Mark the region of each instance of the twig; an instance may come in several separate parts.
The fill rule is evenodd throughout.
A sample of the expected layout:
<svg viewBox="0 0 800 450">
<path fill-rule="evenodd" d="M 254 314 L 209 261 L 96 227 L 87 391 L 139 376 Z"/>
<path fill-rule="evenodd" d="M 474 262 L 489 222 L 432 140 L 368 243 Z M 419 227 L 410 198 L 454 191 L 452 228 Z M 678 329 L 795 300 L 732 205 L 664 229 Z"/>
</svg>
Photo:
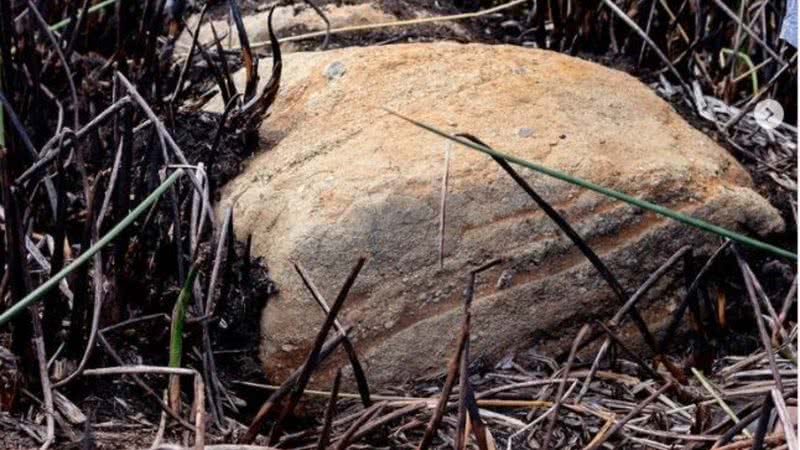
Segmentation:
<svg viewBox="0 0 800 450">
<path fill-rule="evenodd" d="M 642 412 L 644 408 L 654 401 L 671 387 L 673 381 L 668 381 L 666 384 L 646 398 L 643 402 L 639 404 L 620 420 L 615 423 L 612 428 L 599 439 L 598 439 L 584 449 L 585 450 L 596 450 L 610 438 L 618 432 L 632 419 Z"/>
<path fill-rule="evenodd" d="M 319 439 L 317 445 L 317 450 L 324 450 L 327 448 L 329 441 L 333 418 L 336 412 L 336 408 L 341 378 L 341 370 L 337 370 L 332 386 L 328 404 L 325 413 L 323 426 L 319 436 Z"/>
<path fill-rule="evenodd" d="M 244 96 L 245 100 L 249 100 L 254 95 L 258 79 L 257 70 L 250 45 L 248 36 L 242 18 L 239 6 L 237 0 L 228 0 L 230 16 L 236 27 L 242 55 L 242 63 L 245 69 L 246 77 L 246 84 Z"/>
<path fill-rule="evenodd" d="M 271 432 L 269 441 L 270 445 L 275 445 L 282 432 L 282 426 L 287 417 L 291 414 L 294 408 L 299 401 L 306 386 L 311 376 L 321 361 L 319 354 L 327 336 L 352 287 L 366 260 L 364 257 L 360 257 L 357 261 L 344 283 L 332 305 L 330 310 L 317 335 L 316 339 L 304 365 L 297 382 L 293 388 L 285 405 Z"/>
<path fill-rule="evenodd" d="M 490 155 L 497 164 L 506 171 L 513 180 L 523 189 L 557 226 L 561 229 L 592 264 L 609 286 L 616 296 L 619 302 L 625 304 L 628 297 L 624 289 L 614 275 L 592 249 L 565 219 L 539 195 L 532 188 L 506 161 L 496 155 Z M 629 308 L 629 314 L 643 338 L 653 352 L 656 352 L 656 342 L 643 319 L 635 307 Z M 491 148 L 475 136 L 467 134 L 458 134 L 456 136 L 486 148 Z"/>
<path fill-rule="evenodd" d="M 675 335 L 683 317 L 690 303 L 696 299 L 695 293 L 700 286 L 700 283 L 708 272 L 731 244 L 731 240 L 725 240 L 721 246 L 712 254 L 698 273 L 684 295 L 680 305 L 676 309 L 672 316 L 661 341 L 659 345 L 659 353 L 663 353 L 667 351 L 672 339 Z"/>
<path fill-rule="evenodd" d="M 439 267 L 443 269 L 444 259 L 445 235 L 446 211 L 448 188 L 448 184 L 450 161 L 452 143 L 447 143 L 445 147 L 444 163 L 442 180 L 440 206 L 439 227 Z"/>
<path fill-rule="evenodd" d="M 692 249 L 688 245 L 682 247 L 654 272 L 648 278 L 636 291 L 625 304 L 612 318 L 608 323 L 610 328 L 615 328 L 621 321 L 629 308 L 634 306 L 639 299 L 643 298 L 648 291 L 665 275 L 668 270 L 688 252 Z M 581 389 L 576 397 L 576 403 L 581 401 L 583 397 L 588 391 L 593 377 L 597 370 L 602 359 L 610 347 L 610 338 L 606 338 L 597 353 L 589 372 L 583 382 Z"/>
<path fill-rule="evenodd" d="M 756 42 L 776 61 L 782 65 L 787 64 L 756 32 L 737 17 L 734 11 L 733 11 L 720 0 L 713 0 L 716 5 L 727 15 L 733 20 L 739 24 L 744 31 Z"/>
<path fill-rule="evenodd" d="M 779 336 L 785 341 L 788 337 L 786 332 L 781 325 L 782 321 L 773 306 L 769 298 L 765 292 L 759 281 L 746 261 L 742 260 L 743 266 L 747 271 L 742 275 L 749 277 L 755 291 L 759 295 L 757 295 L 761 300 L 769 315 L 769 317 L 772 321 L 773 335 Z"/>
<path fill-rule="evenodd" d="M 371 421 L 367 423 L 356 432 L 352 439 L 355 441 L 360 439 L 375 429 L 384 425 L 396 419 L 417 411 L 426 407 L 428 403 L 422 402 L 424 403 L 417 403 L 406 406 Z"/>
<path fill-rule="evenodd" d="M 798 445 L 797 436 L 795 432 L 797 426 L 796 422 L 792 420 L 790 415 L 788 412 L 782 393 L 777 389 L 773 389 L 770 391 L 773 403 L 783 426 L 784 433 L 786 437 L 786 442 L 788 446 L 789 450 L 798 450 Z"/>
<path fill-rule="evenodd" d="M 712 396 L 727 415 L 736 423 L 740 422 L 740 420 L 736 414 L 717 392 L 705 376 L 702 375 L 696 368 L 692 367 L 691 370 L 695 376 L 708 393 Z M 743 433 L 750 438 L 752 436 L 748 430 L 743 430 Z"/>
<path fill-rule="evenodd" d="M 608 338 L 603 341 L 600 347 L 589 371 L 584 379 L 581 389 L 577 395 L 575 400 L 578 404 L 588 392 L 594 377 L 600 365 L 603 358 L 606 354 L 610 347 L 611 343 L 610 339 Z"/>
<path fill-rule="evenodd" d="M 762 450 L 764 439 L 767 433 L 773 404 L 772 402 L 771 393 L 766 395 L 761 409 L 759 419 L 755 433 L 753 437 L 753 443 L 752 450 Z"/>
<path fill-rule="evenodd" d="M 158 131 L 159 136 L 171 149 L 181 164 L 189 165 L 189 162 L 182 151 L 164 125 L 149 105 L 139 93 L 131 82 L 120 72 L 115 72 L 115 78 L 119 80 L 124 86 L 132 100 L 136 102 L 153 123 Z M 203 191 L 202 185 L 194 174 L 190 170 L 186 173 L 196 189 L 201 192 Z M 216 223 L 213 214 L 214 208 L 208 203 L 207 212 L 209 221 L 212 225 Z M 204 202 L 209 203 L 208 199 L 204 197 Z"/>
<path fill-rule="evenodd" d="M 364 408 L 371 406 L 369 387 L 363 368 L 360 363 L 355 347 L 347 333 L 345 328 L 338 319 L 334 319 L 334 325 L 339 333 L 341 333 L 344 337 L 342 345 L 350 362 Z M 293 263 L 294 267 L 301 278 L 305 286 L 320 307 L 326 315 L 330 313 L 330 308 L 322 295 L 316 286 L 300 265 L 299 263 Z"/>
<path fill-rule="evenodd" d="M 663 379 L 667 381 L 666 377 L 653 369 L 643 360 L 641 356 L 628 348 L 617 334 L 600 321 L 597 321 L 596 324 L 603 329 L 613 344 L 624 351 L 642 370 L 654 379 Z"/>
<path fill-rule="evenodd" d="M 194 377 L 194 400 L 195 422 L 196 431 L 195 432 L 195 450 L 203 450 L 206 448 L 205 443 L 205 435 L 206 431 L 205 426 L 205 399 L 204 394 L 205 388 L 202 378 L 198 375 Z"/>
<path fill-rule="evenodd" d="M 333 324 L 333 319 L 344 301 L 357 275 L 364 263 L 364 259 L 360 258 L 356 264 L 342 287 L 331 311 L 325 321 L 304 364 L 298 369 L 263 404 L 250 424 L 246 433 L 240 440 L 239 444 L 247 444 L 252 443 L 266 420 L 286 394 L 291 394 L 295 400 L 291 403 L 296 404 L 303 391 L 308 380 L 316 365 L 322 362 L 333 349 L 344 339 L 345 335 L 340 334 L 323 345 L 318 342 L 324 339 L 329 329 Z M 284 408 L 282 416 L 291 412 L 288 408 Z M 295 407 L 287 403 L 287 407 Z"/>
<path fill-rule="evenodd" d="M 759 334 L 767 356 L 770 368 L 772 372 L 776 387 L 779 391 L 783 391 L 783 384 L 777 368 L 777 364 L 775 358 L 770 339 L 764 324 L 760 306 L 756 296 L 751 278 L 747 274 L 747 269 L 743 259 L 734 246 L 733 250 L 744 278 L 749 300 L 754 312 L 754 319 L 757 325 Z"/>
<path fill-rule="evenodd" d="M 796 276 L 792 282 L 789 290 L 784 300 L 779 317 L 779 321 L 778 326 L 782 327 L 786 319 L 788 318 L 792 304 L 797 300 L 797 289 L 798 281 Z"/>
<path fill-rule="evenodd" d="M 608 323 L 609 327 L 614 327 L 618 326 L 630 308 L 634 307 L 637 302 L 670 270 L 672 266 L 691 250 L 691 246 L 685 245 L 680 248 L 663 264 L 645 280 L 624 305 L 617 312 Z"/>
<path fill-rule="evenodd" d="M 189 431 L 195 431 L 195 427 L 175 413 L 163 399 L 138 376 L 138 373 L 130 373 L 130 375 L 136 384 L 140 386 L 148 395 L 154 399 L 164 413 L 165 413 L 174 419 Z M 98 335 L 99 340 L 105 348 L 107 352 L 118 365 L 124 366 L 125 362 L 105 338 L 101 331 Z M 181 369 L 185 371 L 189 369 Z"/>
<path fill-rule="evenodd" d="M 183 88 L 185 75 L 193 59 L 195 49 L 198 43 L 199 31 L 209 5 L 207 2 L 202 8 L 199 14 L 197 24 L 192 34 L 192 43 L 188 54 L 179 74 L 179 76 L 172 94 L 169 99 L 170 109 L 181 93 Z"/>
<path fill-rule="evenodd" d="M 47 368 L 46 356 L 42 326 L 40 321 L 38 308 L 31 308 L 30 312 L 34 330 L 33 345 L 36 355 L 36 359 L 38 364 L 39 374 L 43 397 L 46 421 L 46 438 L 39 450 L 47 450 L 54 441 L 55 437 L 55 430 L 53 392 Z"/>
<path fill-rule="evenodd" d="M 565 381 L 568 376 L 575 358 L 578 347 L 585 336 L 589 333 L 590 328 L 587 323 L 579 331 L 573 342 L 571 350 L 565 366 L 561 384 L 559 383 L 555 399 L 555 404 L 552 410 L 542 443 L 543 448 L 550 448 L 550 442 L 558 417 L 559 410 L 562 402 L 566 383 Z"/>
<path fill-rule="evenodd" d="M 481 418 L 478 405 L 469 378 L 469 332 L 471 324 L 471 305 L 474 298 L 476 276 L 478 272 L 493 266 L 493 264 L 483 266 L 469 273 L 468 282 L 466 289 L 463 311 L 464 316 L 463 325 L 467 337 L 465 341 L 461 356 L 459 374 L 459 388 L 458 421 L 456 431 L 455 446 L 456 450 L 462 450 L 466 448 L 467 435 L 465 431 L 468 415 L 478 446 L 480 450 L 488 450 L 486 434 L 486 428 Z"/>
<path fill-rule="evenodd" d="M 381 402 L 372 406 L 368 409 L 364 411 L 363 415 L 351 425 L 336 445 L 335 450 L 344 450 L 349 446 L 357 432 L 363 425 L 383 411 L 387 404 L 386 402 Z"/>
<path fill-rule="evenodd" d="M 749 439 L 742 440 L 720 447 L 718 447 L 714 450 L 742 450 L 746 449 L 752 445 L 753 439 L 749 438 Z M 782 433 L 775 433 L 770 435 L 765 438 L 765 443 L 771 446 L 777 446 L 779 444 L 785 442 L 785 435 Z M 782 447 L 774 447 L 776 449 L 774 450 L 778 450 Z"/>
<path fill-rule="evenodd" d="M 431 444 L 438 428 L 447 406 L 447 402 L 454 384 L 461 360 L 461 355 L 468 337 L 466 328 L 463 328 L 456 345 L 455 353 L 448 366 L 448 370 L 446 379 L 436 407 L 423 435 L 423 437 L 416 450 L 427 450 Z"/>
<path fill-rule="evenodd" d="M 303 0 L 306 4 L 310 6 L 320 17 L 325 23 L 326 27 L 325 32 L 325 36 L 323 42 L 321 46 L 321 50 L 325 50 L 327 49 L 331 32 L 331 24 L 329 20 L 322 10 L 310 0 Z"/>
<path fill-rule="evenodd" d="M 84 371 L 84 375 L 89 376 L 119 375 L 134 374 L 151 374 L 172 375 L 189 376 L 200 375 L 192 369 L 145 365 L 131 365 L 129 366 L 106 367 L 104 368 L 88 369 Z M 195 427 L 190 427 L 193 431 Z"/>
<path fill-rule="evenodd" d="M 690 95 L 692 91 L 669 59 L 652 39 L 623 11 L 611 0 L 602 0 L 606 5 L 630 27 L 639 35 L 642 40 L 648 44 L 665 64 L 666 64 L 670 71 L 676 78 L 686 93 Z"/>
<path fill-rule="evenodd" d="M 28 0 L 28 5 L 29 9 L 33 14 L 42 30 L 49 40 L 60 60 L 67 79 L 73 102 L 73 126 L 76 130 L 80 128 L 79 111 L 80 106 L 78 100 L 77 90 L 72 72 L 69 65 L 66 57 L 58 41 L 55 37 L 52 30 L 48 25 L 42 16 L 33 0 Z"/>
<path fill-rule="evenodd" d="M 294 371 L 269 397 L 260 408 L 255 417 L 251 423 L 250 428 L 255 430 L 252 439 L 247 435 L 240 440 L 250 439 L 253 441 L 266 420 L 279 405 L 283 399 L 297 382 L 301 373 L 305 370 L 303 365 Z M 340 344 L 344 338 L 344 334 L 339 334 L 324 344 L 320 354 L 320 361 L 324 361 L 336 348 Z"/>
<path fill-rule="evenodd" d="M 80 375 L 87 365 L 95 346 L 105 294 L 103 268 L 102 252 L 99 251 L 93 255 L 93 260 L 95 268 L 92 274 L 94 283 L 94 302 L 92 314 L 92 318 L 88 341 L 78 366 L 72 373 L 55 383 L 53 387 L 60 387 L 69 383 Z M 98 229 L 91 220 L 86 226 L 91 228 L 92 238 L 97 242 L 97 233 Z M 95 195 L 91 193 L 88 208 L 90 212 L 94 210 L 93 204 Z"/>
<path fill-rule="evenodd" d="M 110 105 L 77 131 L 73 131 L 71 128 L 65 127 L 58 133 L 48 140 L 37 154 L 40 158 L 36 161 L 13 181 L 17 184 L 21 184 L 40 169 L 50 162 L 54 160 L 67 144 L 75 145 L 75 141 L 84 137 L 117 111 L 130 103 L 131 99 L 127 95 L 122 97 Z M 0 100 L 2 100 L 2 92 L 0 92 Z M 59 142 L 65 144 L 56 146 Z M 71 140 L 65 141 L 68 136 Z"/>
<path fill-rule="evenodd" d="M 209 398 L 211 405 L 212 416 L 218 425 L 222 426 L 224 413 L 216 381 L 216 365 L 212 347 L 208 321 L 202 321 L 203 357 L 203 368 L 205 377 L 208 381 L 207 386 L 210 394 Z M 204 314 L 209 317 L 214 314 L 216 303 L 216 287 L 224 252 L 229 235 L 232 234 L 231 226 L 233 210 L 229 207 L 225 213 L 225 218 L 219 232 L 216 253 L 210 277 L 206 300 L 204 305 L 205 309 Z M 233 262 L 227 261 L 228 265 Z"/>
</svg>

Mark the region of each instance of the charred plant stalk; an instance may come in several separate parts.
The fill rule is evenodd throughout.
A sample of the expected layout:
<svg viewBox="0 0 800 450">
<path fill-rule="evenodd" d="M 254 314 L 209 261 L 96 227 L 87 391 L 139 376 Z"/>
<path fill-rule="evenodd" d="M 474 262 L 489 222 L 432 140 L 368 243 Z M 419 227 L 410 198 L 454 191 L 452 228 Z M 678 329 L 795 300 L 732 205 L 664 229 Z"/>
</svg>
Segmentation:
<svg viewBox="0 0 800 450">
<path fill-rule="evenodd" d="M 771 343 L 762 315 L 761 308 L 757 299 L 752 280 L 747 275 L 747 269 L 746 264 L 734 246 L 734 251 L 740 268 L 744 278 L 749 300 L 754 312 L 754 319 L 757 325 L 758 331 L 768 359 L 770 368 L 775 382 L 775 386 L 779 391 L 783 392 L 783 385 L 780 374 L 778 370 L 774 352 Z"/>
<path fill-rule="evenodd" d="M 321 362 L 320 353 L 326 337 L 328 333 L 333 326 L 336 318 L 343 305 L 352 287 L 366 260 L 364 257 L 360 257 L 353 268 L 345 281 L 326 318 L 316 338 L 312 348 L 303 367 L 303 370 L 298 378 L 297 382 L 290 392 L 287 402 L 274 426 L 269 438 L 270 444 L 276 443 L 282 432 L 283 423 L 292 412 L 302 396 L 304 390 L 309 381 L 311 376 Z"/>
<path fill-rule="evenodd" d="M 637 416 L 643 409 L 654 401 L 671 387 L 672 382 L 667 382 L 666 384 L 646 398 L 643 402 L 638 405 L 625 416 L 621 420 L 617 421 L 614 425 L 608 432 L 604 434 L 602 438 L 595 441 L 588 447 L 584 450 L 595 450 L 599 448 L 610 438 L 621 430 L 629 421 Z"/>
<path fill-rule="evenodd" d="M 158 200 L 164 192 L 170 188 L 184 173 L 182 169 L 178 169 L 121 221 L 93 245 L 64 268 L 0 315 L 0 326 L 18 314 L 28 306 L 39 299 L 50 290 L 58 285 L 61 280 L 85 263 L 110 242 Z"/>
<path fill-rule="evenodd" d="M 324 421 L 317 445 L 317 450 L 325 450 L 327 447 L 329 442 L 333 418 L 336 412 L 336 407 L 341 379 L 341 369 L 336 373 L 331 390 L 331 395 L 325 412 Z"/>
<path fill-rule="evenodd" d="M 355 347 L 348 335 L 345 328 L 338 319 L 333 322 L 338 332 L 345 336 L 342 345 L 349 359 L 362 401 L 365 407 L 371 406 L 370 396 L 368 383 L 363 368 L 360 363 Z M 310 278 L 299 264 L 294 264 L 295 269 L 301 278 L 308 291 L 326 314 L 330 314 L 330 308 L 315 285 Z"/>
<path fill-rule="evenodd" d="M 564 368 L 564 372 L 562 377 L 562 381 L 559 383 L 555 399 L 555 403 L 550 417 L 542 443 L 544 448 L 549 448 L 549 443 L 557 421 L 560 407 L 564 399 L 563 397 L 567 379 L 576 355 L 580 343 L 588 333 L 590 328 L 588 324 L 581 328 L 573 342 L 569 357 Z"/>
<path fill-rule="evenodd" d="M 570 239 L 593 265 L 615 294 L 620 303 L 625 304 L 628 299 L 627 293 L 613 274 L 592 249 L 565 219 L 540 196 L 534 190 L 505 160 L 495 155 L 491 155 L 495 162 L 508 173 L 511 178 L 521 187 L 548 216 Z M 646 343 L 655 354 L 656 352 L 656 342 L 643 319 L 635 307 L 631 307 L 628 312 Z M 486 148 L 490 147 L 472 135 L 464 134 L 455 135 Z"/>
</svg>

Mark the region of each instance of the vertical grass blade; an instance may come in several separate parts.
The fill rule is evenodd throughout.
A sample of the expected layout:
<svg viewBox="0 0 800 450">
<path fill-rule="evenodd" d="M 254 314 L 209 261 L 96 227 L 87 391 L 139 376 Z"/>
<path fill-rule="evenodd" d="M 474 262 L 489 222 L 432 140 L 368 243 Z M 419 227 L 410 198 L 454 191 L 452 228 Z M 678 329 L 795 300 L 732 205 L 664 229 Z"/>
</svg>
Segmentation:
<svg viewBox="0 0 800 450">
<path fill-rule="evenodd" d="M 181 367 L 183 340 L 183 331 L 185 323 L 186 311 L 188 304 L 192 297 L 192 293 L 194 282 L 198 273 L 198 269 L 197 265 L 193 265 L 184 283 L 172 312 L 170 331 L 169 361 L 168 366 L 172 368 L 177 368 Z M 178 413 L 180 408 L 180 378 L 177 374 L 170 377 L 169 390 L 169 402 L 170 406 L 175 413 Z"/>
<path fill-rule="evenodd" d="M 182 334 L 185 322 L 186 309 L 189 301 L 192 297 L 192 287 L 198 273 L 197 266 L 193 266 L 188 275 L 180 292 L 173 310 L 171 325 L 169 356 L 169 367 L 177 368 L 181 366 L 182 352 Z"/>
</svg>

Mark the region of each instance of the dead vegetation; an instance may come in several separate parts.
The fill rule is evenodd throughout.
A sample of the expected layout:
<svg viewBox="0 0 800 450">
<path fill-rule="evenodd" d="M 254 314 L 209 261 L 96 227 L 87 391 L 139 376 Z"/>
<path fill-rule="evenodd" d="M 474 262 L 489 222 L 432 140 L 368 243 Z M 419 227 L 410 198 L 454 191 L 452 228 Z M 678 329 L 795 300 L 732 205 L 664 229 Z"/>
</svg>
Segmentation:
<svg viewBox="0 0 800 450">
<path fill-rule="evenodd" d="M 0 2 L 0 173 L 4 240 L 0 294 L 0 444 L 5 448 L 230 448 L 549 448 L 798 448 L 796 429 L 797 364 L 794 263 L 724 241 L 709 259 L 700 259 L 684 247 L 638 286 L 623 287 L 586 242 L 503 159 L 495 159 L 592 262 L 619 299 L 620 312 L 607 323 L 586 324 L 558 360 L 531 353 L 511 355 L 494 368 L 469 359 L 472 288 L 484 265 L 466 274 L 463 323 L 444 378 L 401 387 L 392 394 L 371 392 L 347 329 L 337 318 L 365 260 L 359 257 L 330 305 L 298 263 L 295 269 L 327 318 L 304 364 L 279 386 L 264 386 L 253 358 L 260 311 L 273 288 L 262 262 L 251 257 L 248 242 L 238 242 L 232 234 L 233 212 L 212 210 L 217 188 L 233 176 L 254 146 L 255 132 L 280 96 L 281 58 L 279 40 L 310 40 L 315 47 L 376 43 L 375 30 L 398 30 L 398 40 L 425 39 L 420 20 L 370 29 L 328 30 L 298 36 L 272 36 L 268 48 L 249 42 L 240 14 L 254 2 L 207 2 L 197 14 L 227 14 L 240 39 L 232 50 L 224 45 L 230 30 L 214 30 L 214 42 L 197 42 L 198 28 L 187 29 L 183 1 L 27 2 Z M 489 12 L 462 14 L 445 20 L 466 20 L 476 39 L 554 49 L 623 65 L 644 78 L 747 164 L 759 185 L 784 212 L 790 228 L 780 246 L 795 246 L 796 140 L 796 52 L 778 37 L 786 1 L 739 3 L 658 0 L 636 1 L 497 2 Z M 637 311 L 636 304 L 667 271 L 682 271 L 687 282 L 667 333 L 655 337 Z M 306 388 L 314 370 L 342 346 L 360 388 L 357 393 L 343 392 L 338 375 L 329 393 Z M 757 126 L 751 112 L 757 100 L 770 97 L 787 106 L 786 122 L 772 131 Z M 627 348 L 615 332 L 627 318 L 635 323 L 652 357 Z M 194 36 L 189 56 L 175 63 L 172 56 L 179 32 Z M 217 92 L 227 105 L 220 116 L 198 111 Z M 297 418 L 313 397 L 328 399 L 318 416 Z M 242 66 L 248 75 L 243 92 L 239 93 L 230 73 Z M 272 74 L 257 74 L 258 57 L 274 58 Z M 459 13 L 457 3 L 431 15 Z M 269 77 L 265 87 L 258 90 L 258 77 Z"/>
</svg>

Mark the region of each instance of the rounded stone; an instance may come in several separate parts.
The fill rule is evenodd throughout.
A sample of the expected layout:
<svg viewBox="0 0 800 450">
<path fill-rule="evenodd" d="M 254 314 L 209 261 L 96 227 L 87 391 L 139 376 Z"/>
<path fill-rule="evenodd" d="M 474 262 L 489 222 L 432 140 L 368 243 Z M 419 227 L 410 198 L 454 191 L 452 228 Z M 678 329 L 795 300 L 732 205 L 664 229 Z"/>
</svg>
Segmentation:
<svg viewBox="0 0 800 450">
<path fill-rule="evenodd" d="M 443 268 L 439 268 L 439 210 L 445 141 L 386 113 L 384 106 L 440 128 L 456 120 L 458 131 L 474 134 L 496 149 L 716 223 L 751 233 L 772 233 L 784 226 L 777 211 L 752 189 L 750 177 L 725 150 L 688 124 L 649 88 L 625 73 L 557 53 L 517 47 L 440 43 L 383 46 L 286 55 L 281 89 L 271 116 L 263 123 L 264 142 L 279 142 L 255 156 L 242 174 L 224 188 L 222 205 L 233 204 L 237 236 L 252 234 L 252 254 L 264 257 L 280 290 L 263 311 L 262 357 L 269 377 L 279 381 L 303 362 L 324 317 L 291 265 L 299 261 L 330 303 L 359 255 L 369 258 L 338 318 L 346 325 L 355 324 L 351 334 L 371 382 L 377 388 L 444 371 L 460 328 L 467 271 L 497 257 L 503 262 L 479 276 L 473 305 L 471 357 L 493 364 L 514 349 L 531 348 L 547 353 L 565 349 L 583 323 L 611 317 L 619 307 L 616 297 L 576 248 L 515 183 L 486 155 L 457 146 L 451 150 Z M 522 168 L 518 172 L 576 228 L 630 292 L 682 245 L 691 244 L 699 254 L 719 246 L 719 238 Z M 666 319 L 683 277 L 675 270 L 640 305 L 644 318 L 655 331 Z M 333 370 L 348 363 L 339 355 L 323 366 L 317 381 L 324 386 Z M 347 67 L 347 75 L 330 84 L 324 70 L 336 61 Z M 507 131 L 527 127 L 537 130 L 529 137 Z M 430 302 L 448 282 L 459 286 Z M 497 283 L 504 273 L 513 273 L 513 283 Z M 635 333 L 623 328 L 622 337 L 633 344 Z M 297 352 L 280 352 L 285 345 L 297 346 Z M 267 60 L 259 73 L 270 73 Z"/>
</svg>

